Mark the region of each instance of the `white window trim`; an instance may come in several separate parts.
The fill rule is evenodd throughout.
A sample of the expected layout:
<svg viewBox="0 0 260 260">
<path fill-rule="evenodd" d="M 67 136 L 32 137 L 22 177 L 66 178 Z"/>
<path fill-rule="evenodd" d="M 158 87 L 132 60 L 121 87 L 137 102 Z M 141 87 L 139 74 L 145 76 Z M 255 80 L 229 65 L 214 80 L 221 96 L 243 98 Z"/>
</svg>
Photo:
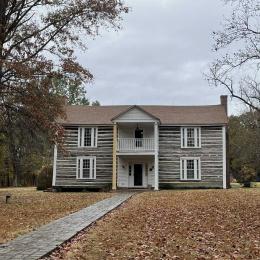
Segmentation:
<svg viewBox="0 0 260 260">
<path fill-rule="evenodd" d="M 181 148 L 193 149 L 200 148 L 201 148 L 201 127 L 189 126 L 184 126 L 186 127 L 181 127 Z M 194 140 L 195 146 L 187 146 L 187 129 L 189 128 L 193 128 L 194 130 Z M 198 134 L 199 136 L 199 140 L 197 140 L 198 138 Z M 183 138 L 184 140 L 184 145 L 183 142 Z"/>
<path fill-rule="evenodd" d="M 201 179 L 201 162 L 200 157 L 181 157 L 180 160 L 180 180 L 191 181 L 200 181 Z M 187 160 L 198 160 L 198 167 L 199 165 L 198 173 L 198 177 L 197 174 L 197 163 L 194 163 L 194 170 L 196 178 L 190 179 L 187 178 Z M 182 172 L 183 170 L 182 165 L 182 161 L 184 161 L 184 176 L 182 176 Z"/>
<path fill-rule="evenodd" d="M 78 147 L 84 147 L 93 148 L 97 147 L 98 137 L 98 128 L 96 127 L 91 127 L 85 126 L 87 127 L 78 127 Z M 84 142 L 85 130 L 87 128 L 91 129 L 91 145 L 89 146 L 84 146 Z"/>
<path fill-rule="evenodd" d="M 76 179 L 90 179 L 96 179 L 96 157 L 94 156 L 79 156 L 77 157 L 76 158 Z M 90 173 L 93 174 L 90 178 L 84 178 L 83 175 L 83 169 L 82 164 L 83 166 L 83 160 L 86 159 L 90 160 Z M 78 176 L 79 169 L 80 167 L 80 176 Z M 80 163 L 79 165 L 79 161 L 80 159 Z"/>
</svg>

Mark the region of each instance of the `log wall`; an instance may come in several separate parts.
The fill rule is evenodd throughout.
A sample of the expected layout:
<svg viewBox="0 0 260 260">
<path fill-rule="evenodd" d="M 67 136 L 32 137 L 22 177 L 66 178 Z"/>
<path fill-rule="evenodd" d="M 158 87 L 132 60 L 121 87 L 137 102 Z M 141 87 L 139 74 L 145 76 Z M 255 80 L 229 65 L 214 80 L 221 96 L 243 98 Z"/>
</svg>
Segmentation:
<svg viewBox="0 0 260 260">
<path fill-rule="evenodd" d="M 60 151 L 58 151 L 57 159 L 56 180 L 55 186 L 62 187 L 102 187 L 107 185 L 111 185 L 112 181 L 112 126 L 98 126 L 97 147 L 92 148 L 86 147 L 78 147 L 78 126 L 65 127 L 65 147 L 68 153 L 69 154 L 64 154 Z M 77 156 L 96 156 L 96 179 L 91 180 L 85 179 L 80 180 L 76 178 L 76 172 Z"/>
<path fill-rule="evenodd" d="M 180 127 L 166 126 L 160 126 L 159 137 L 159 182 L 161 187 L 171 186 L 172 188 L 176 183 L 176 187 L 204 187 L 222 187 L 223 183 L 223 153 L 222 126 L 217 127 L 213 126 L 201 127 L 201 148 L 181 148 L 181 134 Z M 201 163 L 201 181 L 180 181 L 180 157 L 200 157 Z"/>
</svg>

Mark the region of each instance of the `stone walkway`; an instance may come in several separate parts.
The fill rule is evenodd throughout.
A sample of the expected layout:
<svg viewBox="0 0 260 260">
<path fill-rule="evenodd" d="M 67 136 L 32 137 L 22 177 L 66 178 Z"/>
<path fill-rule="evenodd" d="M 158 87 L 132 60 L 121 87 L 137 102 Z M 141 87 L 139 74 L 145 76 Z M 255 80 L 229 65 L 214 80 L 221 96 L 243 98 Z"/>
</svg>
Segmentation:
<svg viewBox="0 0 260 260">
<path fill-rule="evenodd" d="M 35 231 L 21 236 L 7 243 L 0 246 L 0 260 L 35 260 L 45 255 L 56 248 L 59 245 L 66 241 L 91 224 L 109 212 L 117 207 L 129 198 L 136 193 L 130 192 L 126 192 L 124 193 L 120 193 L 110 198 L 103 200 L 72 214 L 59 219 L 41 227 Z"/>
</svg>

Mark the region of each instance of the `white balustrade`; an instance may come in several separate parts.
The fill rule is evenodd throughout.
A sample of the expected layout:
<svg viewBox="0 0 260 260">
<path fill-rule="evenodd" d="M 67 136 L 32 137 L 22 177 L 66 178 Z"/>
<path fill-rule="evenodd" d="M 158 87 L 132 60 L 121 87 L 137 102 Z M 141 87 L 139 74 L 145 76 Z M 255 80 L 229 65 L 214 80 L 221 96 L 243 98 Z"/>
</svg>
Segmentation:
<svg viewBox="0 0 260 260">
<path fill-rule="evenodd" d="M 144 151 L 154 151 L 155 147 L 154 138 L 118 138 L 117 141 L 117 150 L 122 152 L 126 152 L 139 151 L 137 152 Z"/>
</svg>

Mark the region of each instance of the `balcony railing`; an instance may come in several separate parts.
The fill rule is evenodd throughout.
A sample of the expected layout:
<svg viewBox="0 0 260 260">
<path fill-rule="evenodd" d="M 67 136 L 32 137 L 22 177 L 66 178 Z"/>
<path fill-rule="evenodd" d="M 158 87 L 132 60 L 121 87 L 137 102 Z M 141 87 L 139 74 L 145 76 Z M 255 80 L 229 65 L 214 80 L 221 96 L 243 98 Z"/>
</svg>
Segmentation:
<svg viewBox="0 0 260 260">
<path fill-rule="evenodd" d="M 121 152 L 135 152 L 133 151 L 141 152 L 145 152 L 154 151 L 155 147 L 154 142 L 154 138 L 118 138 L 117 145 L 117 150 Z"/>
</svg>

